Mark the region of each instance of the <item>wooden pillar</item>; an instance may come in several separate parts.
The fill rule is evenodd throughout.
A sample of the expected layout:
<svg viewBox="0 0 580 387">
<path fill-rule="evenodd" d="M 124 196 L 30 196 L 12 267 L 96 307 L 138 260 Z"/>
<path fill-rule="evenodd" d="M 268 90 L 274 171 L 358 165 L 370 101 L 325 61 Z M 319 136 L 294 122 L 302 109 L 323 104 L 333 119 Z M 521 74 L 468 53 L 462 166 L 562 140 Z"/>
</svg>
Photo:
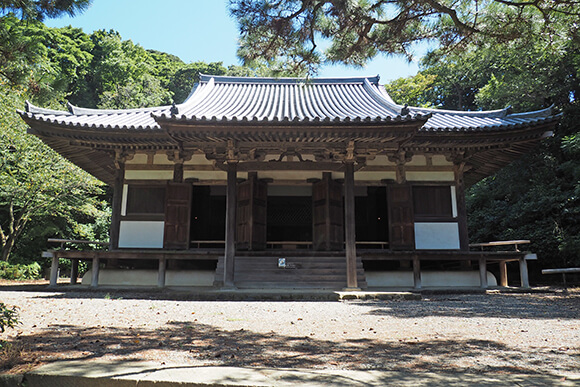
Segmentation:
<svg viewBox="0 0 580 387">
<path fill-rule="evenodd" d="M 480 286 L 481 288 L 485 289 L 488 287 L 487 274 L 487 263 L 485 257 L 480 257 L 479 260 L 479 266 Z"/>
<path fill-rule="evenodd" d="M 177 183 L 181 183 L 183 182 L 184 174 L 184 170 L 183 159 L 177 161 L 174 165 L 173 178 L 173 182 Z"/>
<path fill-rule="evenodd" d="M 234 288 L 234 273 L 235 255 L 236 251 L 235 242 L 237 195 L 237 163 L 233 162 L 227 162 L 227 180 L 226 203 L 226 221 L 225 240 L 224 263 L 224 271 L 223 284 L 224 288 Z"/>
<path fill-rule="evenodd" d="M 500 286 L 505 287 L 509 286 L 508 285 L 507 265 L 507 262 L 505 261 L 499 261 L 500 277 Z"/>
<path fill-rule="evenodd" d="M 360 290 L 358 287 L 357 277 L 356 256 L 355 214 L 354 181 L 354 162 L 347 161 L 345 164 L 345 238 L 346 265 L 347 275 L 347 290 Z"/>
<path fill-rule="evenodd" d="M 465 163 L 455 163 L 454 166 L 455 184 L 455 188 L 457 212 L 457 216 L 459 235 L 460 249 L 463 251 L 469 251 L 469 242 L 467 222 L 467 212 L 465 198 L 465 191 L 463 173 L 465 167 Z M 465 265 L 465 266 L 470 265 L 468 261 Z"/>
<path fill-rule="evenodd" d="M 59 259 L 56 252 L 52 252 L 52 259 L 50 277 L 50 286 L 52 287 L 57 286 L 58 282 L 59 270 Z"/>
<path fill-rule="evenodd" d="M 93 258 L 92 263 L 92 270 L 91 287 L 94 288 L 98 287 L 99 274 L 100 266 L 100 260 L 96 254 Z"/>
<path fill-rule="evenodd" d="M 158 278 L 158 286 L 159 288 L 163 288 L 165 287 L 166 279 L 166 258 L 164 255 L 163 257 L 159 259 Z"/>
<path fill-rule="evenodd" d="M 112 213 L 110 233 L 110 250 L 116 250 L 119 246 L 119 241 L 120 225 L 122 201 L 123 197 L 123 188 L 125 169 L 125 164 L 122 162 L 117 162 L 117 166 L 113 188 L 112 209 Z"/>
<path fill-rule="evenodd" d="M 71 259 L 71 275 L 70 282 L 71 284 L 75 284 L 77 283 L 78 273 L 78 266 L 79 260 L 77 259 Z"/>
<path fill-rule="evenodd" d="M 530 287 L 529 280 L 527 262 L 525 258 L 520 258 L 519 261 L 520 274 L 521 282 L 521 287 L 524 288 L 528 288 Z"/>
<path fill-rule="evenodd" d="M 421 289 L 422 287 L 421 271 L 420 262 L 418 255 L 414 255 L 413 258 L 413 272 L 414 288 L 417 289 Z"/>
</svg>

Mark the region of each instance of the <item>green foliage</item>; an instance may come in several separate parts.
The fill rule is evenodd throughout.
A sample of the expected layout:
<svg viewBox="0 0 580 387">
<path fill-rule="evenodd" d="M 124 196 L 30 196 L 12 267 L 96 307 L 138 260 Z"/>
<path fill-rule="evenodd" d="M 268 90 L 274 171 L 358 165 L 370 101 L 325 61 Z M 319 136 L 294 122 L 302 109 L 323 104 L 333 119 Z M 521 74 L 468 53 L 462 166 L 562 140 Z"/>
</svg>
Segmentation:
<svg viewBox="0 0 580 387">
<path fill-rule="evenodd" d="M 207 64 L 203 62 L 185 64 L 176 56 L 143 48 L 124 39 L 115 31 L 97 31 L 89 35 L 76 28 L 48 28 L 43 24 L 27 17 L 23 20 L 5 13 L 0 22 L 0 124 L 2 128 L 0 135 L 0 260 L 23 265 L 38 260 L 41 251 L 46 250 L 46 239 L 52 237 L 91 240 L 107 240 L 110 222 L 110 202 L 112 193 L 99 182 L 63 159 L 36 137 L 26 134 L 26 126 L 15 111 L 24 107 L 24 99 L 31 99 L 37 104 L 62 110 L 66 100 L 78 106 L 116 109 L 170 104 L 174 98 L 185 99 L 201 74 L 256 74 L 258 70 L 233 66 L 227 69 L 219 62 Z M 22 271 L 28 274 L 20 265 L 5 269 L 7 276 L 18 277 Z"/>
<path fill-rule="evenodd" d="M 18 316 L 17 307 L 13 306 L 9 307 L 0 301 L 0 332 L 4 333 L 6 328 L 13 328 L 20 323 Z"/>
<path fill-rule="evenodd" d="M 181 103 L 189 96 L 195 83 L 199 82 L 200 74 L 217 75 L 226 75 L 227 69 L 223 66 L 222 62 L 214 62 L 208 64 L 204 62 L 194 62 L 180 67 L 173 75 L 169 83 L 169 89 L 173 92 L 173 96 L 176 103 Z"/>
<path fill-rule="evenodd" d="M 86 10 L 91 4 L 92 0 L 60 0 L 56 1 L 36 0 L 0 0 L 0 15 L 4 15 L 12 12 L 18 15 L 23 19 L 29 20 L 33 19 L 41 21 L 47 18 L 55 18 L 65 15 L 74 16 Z"/>
<path fill-rule="evenodd" d="M 554 38 L 563 32 L 562 39 L 579 40 L 578 18 L 580 14 L 580 1 L 522 1 L 516 2 L 500 0 L 483 1 L 461 0 L 456 1 L 428 0 L 407 1 L 403 0 L 359 0 L 347 1 L 325 0 L 230 0 L 230 12 L 237 21 L 241 36 L 238 56 L 249 66 L 256 60 L 271 62 L 281 59 L 297 72 L 315 73 L 318 66 L 324 63 L 341 63 L 360 67 L 378 54 L 398 54 L 411 57 L 414 42 L 435 41 L 442 47 L 461 52 L 466 44 L 475 43 L 503 44 L 516 41 L 525 42 L 540 37 L 545 46 L 553 43 Z M 560 28 L 563 24 L 568 25 L 567 30 Z"/>
<path fill-rule="evenodd" d="M 580 139 L 578 124 L 580 119 L 580 43 L 575 26 L 566 14 L 550 20 L 550 29 L 553 33 L 549 45 L 546 41 L 544 22 L 531 20 L 525 28 L 535 32 L 528 39 L 508 42 L 499 45 L 492 40 L 480 40 L 474 44 L 465 45 L 463 51 L 435 50 L 423 58 L 421 71 L 417 76 L 394 81 L 386 87 L 397 102 L 420 106 L 429 100 L 440 108 L 466 110 L 497 109 L 511 106 L 514 113 L 542 108 L 553 104 L 564 114 L 553 136 L 525 157 L 473 186 L 467 192 L 468 221 L 471 242 L 483 242 L 497 240 L 530 239 L 532 250 L 538 253 L 541 265 L 545 267 L 580 266 Z"/>
<path fill-rule="evenodd" d="M 42 70 L 45 64 L 42 59 L 42 55 L 44 49 L 37 34 L 36 23 L 25 23 L 11 15 L 0 18 L 0 76 L 14 84 L 26 84 L 28 80 L 34 78 L 34 74 Z"/>
<path fill-rule="evenodd" d="M 26 235 L 29 241 L 38 234 L 45 238 L 45 230 L 50 230 L 52 225 L 60 223 L 76 231 L 68 236 L 83 237 L 91 227 L 84 226 L 94 223 L 96 218 L 107 217 L 108 207 L 99 195 L 103 195 L 102 184 L 64 159 L 35 137 L 26 134 L 26 126 L 15 111 L 24 105 L 25 89 L 16 88 L 0 83 L 0 126 L 4 129 L 0 134 L 0 236 L 1 260 L 7 261 L 19 240 Z M 29 254 L 39 255 L 42 248 L 34 252 L 28 250 Z"/>
<path fill-rule="evenodd" d="M 18 280 L 37 279 L 41 278 L 42 273 L 42 269 L 41 265 L 37 261 L 27 265 L 23 264 L 11 264 L 4 261 L 0 261 L 0 278 L 12 280 Z"/>
<path fill-rule="evenodd" d="M 419 72 L 417 75 L 410 77 L 397 79 L 384 86 L 392 99 L 399 104 L 407 104 L 411 106 L 432 107 L 434 102 L 426 99 L 433 87 L 437 78 L 437 75 Z"/>
</svg>

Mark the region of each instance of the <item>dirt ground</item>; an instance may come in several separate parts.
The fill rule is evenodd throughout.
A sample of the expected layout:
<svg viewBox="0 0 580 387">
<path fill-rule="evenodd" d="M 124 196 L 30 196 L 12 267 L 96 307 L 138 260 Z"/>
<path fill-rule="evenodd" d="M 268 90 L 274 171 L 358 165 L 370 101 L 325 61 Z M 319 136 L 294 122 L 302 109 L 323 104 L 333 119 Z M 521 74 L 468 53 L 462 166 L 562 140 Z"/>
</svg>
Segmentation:
<svg viewBox="0 0 580 387">
<path fill-rule="evenodd" d="M 19 307 L 21 324 L 0 336 L 13 348 L 18 348 L 18 356 L 8 356 L 5 350 L 0 360 L 4 372 L 22 372 L 38 365 L 63 359 L 91 360 L 98 359 L 142 359 L 168 365 L 176 364 L 224 366 L 366 370 L 370 369 L 421 372 L 517 373 L 567 375 L 580 373 L 580 289 L 573 289 L 566 293 L 557 289 L 548 289 L 542 293 L 424 294 L 421 301 L 199 301 L 189 300 L 187 293 L 67 290 L 63 291 L 47 291 L 45 282 L 16 283 L 5 281 L 0 283 L 0 302 Z"/>
</svg>

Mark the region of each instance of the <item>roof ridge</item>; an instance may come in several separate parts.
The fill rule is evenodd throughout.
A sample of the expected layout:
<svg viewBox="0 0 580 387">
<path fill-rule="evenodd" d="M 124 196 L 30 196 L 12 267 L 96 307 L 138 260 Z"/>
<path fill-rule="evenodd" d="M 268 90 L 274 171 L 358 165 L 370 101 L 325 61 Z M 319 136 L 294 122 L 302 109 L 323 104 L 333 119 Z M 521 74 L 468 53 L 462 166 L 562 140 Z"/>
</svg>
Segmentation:
<svg viewBox="0 0 580 387">
<path fill-rule="evenodd" d="M 509 114 L 510 107 L 508 107 L 501 109 L 481 111 L 464 111 L 443 109 L 431 108 L 413 107 L 409 106 L 409 110 L 421 113 L 443 114 L 453 116 L 461 116 L 484 117 L 497 117 L 499 118 L 504 117 Z"/>
<path fill-rule="evenodd" d="M 176 104 L 177 112 L 176 116 L 179 114 L 179 110 L 184 109 L 189 109 L 193 107 L 201 99 L 202 99 L 214 88 L 215 82 L 213 78 L 212 78 L 203 85 L 198 84 L 190 94 L 186 100 L 180 104 Z"/>
<path fill-rule="evenodd" d="M 321 77 L 317 78 L 299 77 L 252 77 L 234 76 L 216 75 L 200 74 L 200 83 L 206 83 L 213 78 L 215 83 L 228 83 L 261 84 L 313 84 L 354 83 L 364 83 L 365 80 L 372 80 L 368 82 L 377 84 L 380 78 L 378 75 L 372 76 L 346 77 Z"/>
<path fill-rule="evenodd" d="M 78 107 L 69 103 L 67 105 L 72 115 L 107 115 L 116 114 L 137 113 L 141 112 L 146 113 L 150 112 L 151 113 L 163 110 L 171 109 L 171 106 L 160 106 L 140 108 L 126 109 L 101 109 Z"/>
<path fill-rule="evenodd" d="M 25 103 L 25 110 L 27 113 L 36 114 L 62 115 L 71 115 L 70 111 L 52 109 L 39 107 L 35 105 L 28 100 L 26 100 Z"/>
<path fill-rule="evenodd" d="M 545 108 L 533 111 L 518 113 L 513 113 L 508 115 L 509 117 L 516 118 L 530 118 L 547 116 L 551 116 L 553 110 L 555 106 L 555 104 L 553 104 Z"/>
<path fill-rule="evenodd" d="M 375 87 L 369 82 L 365 80 L 363 86 L 376 101 L 384 105 L 389 109 L 394 110 L 397 115 L 403 115 L 402 112 L 403 106 L 400 106 L 395 103 L 390 98 L 386 98 L 380 91 L 380 87 Z"/>
</svg>

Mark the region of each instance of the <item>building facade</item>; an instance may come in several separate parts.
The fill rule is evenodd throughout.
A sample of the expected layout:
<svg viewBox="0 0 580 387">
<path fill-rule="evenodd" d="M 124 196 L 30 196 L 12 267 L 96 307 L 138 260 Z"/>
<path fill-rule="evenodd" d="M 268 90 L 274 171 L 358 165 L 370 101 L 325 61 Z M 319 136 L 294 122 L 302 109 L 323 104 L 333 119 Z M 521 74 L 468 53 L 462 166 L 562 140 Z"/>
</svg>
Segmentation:
<svg viewBox="0 0 580 387">
<path fill-rule="evenodd" d="M 87 258 L 78 252 L 61 253 L 61 257 L 93 260 L 93 286 L 98 280 L 98 268 L 154 269 L 159 272 L 159 286 L 165 285 L 167 270 L 211 270 L 216 287 L 282 287 L 365 288 L 370 272 L 391 272 L 409 276 L 413 287 L 420 287 L 425 269 L 465 271 L 478 266 L 481 286 L 487 285 L 487 263 L 524 259 L 520 256 L 474 253 L 469 250 L 464 188 L 493 173 L 536 146 L 541 139 L 550 135 L 558 120 L 551 108 L 522 114 L 512 114 L 509 109 L 469 112 L 409 107 L 396 104 L 379 83 L 379 77 L 327 79 L 269 78 L 242 78 L 204 75 L 188 99 L 179 105 L 123 110 L 86 109 L 70 106 L 68 112 L 40 108 L 29 104 L 21 114 L 31 132 L 65 157 L 114 188 L 110 250 Z"/>
</svg>

